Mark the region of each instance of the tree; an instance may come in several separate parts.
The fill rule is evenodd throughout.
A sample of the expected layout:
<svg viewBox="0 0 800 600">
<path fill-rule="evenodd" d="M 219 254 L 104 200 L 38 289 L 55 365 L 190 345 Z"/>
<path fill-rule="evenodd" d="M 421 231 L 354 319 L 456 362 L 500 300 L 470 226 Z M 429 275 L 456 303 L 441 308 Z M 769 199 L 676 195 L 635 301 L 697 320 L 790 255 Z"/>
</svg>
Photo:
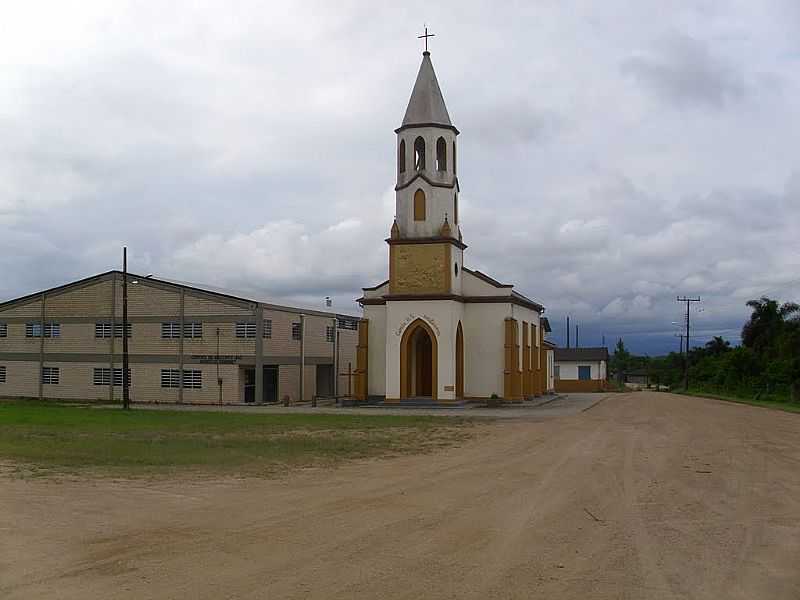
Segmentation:
<svg viewBox="0 0 800 600">
<path fill-rule="evenodd" d="M 611 371 L 615 374 L 617 380 L 620 384 L 624 382 L 624 376 L 629 369 L 631 364 L 631 356 L 625 347 L 622 339 L 620 338 L 617 342 L 614 353 L 611 358 L 609 366 Z"/>
<path fill-rule="evenodd" d="M 716 357 L 730 350 L 731 348 L 730 342 L 719 336 L 714 336 L 710 341 L 705 344 L 705 350 L 708 355 Z"/>
<path fill-rule="evenodd" d="M 778 302 L 767 297 L 761 297 L 760 299 L 747 301 L 747 305 L 753 309 L 750 319 L 742 328 L 742 341 L 743 345 L 756 351 L 761 352 L 775 343 L 783 330 L 786 322 L 795 320 L 800 311 L 800 305 L 790 301 L 779 306 Z"/>
</svg>

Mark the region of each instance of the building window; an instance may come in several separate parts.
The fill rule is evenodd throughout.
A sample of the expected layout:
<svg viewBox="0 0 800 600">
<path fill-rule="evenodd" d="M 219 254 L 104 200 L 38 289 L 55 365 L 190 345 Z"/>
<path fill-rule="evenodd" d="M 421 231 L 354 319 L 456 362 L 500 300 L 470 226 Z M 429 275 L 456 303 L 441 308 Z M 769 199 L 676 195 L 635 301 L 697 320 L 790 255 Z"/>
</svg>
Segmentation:
<svg viewBox="0 0 800 600">
<path fill-rule="evenodd" d="M 57 367 L 42 367 L 41 376 L 41 380 L 43 384 L 55 385 L 59 384 L 60 374 L 60 369 Z"/>
<path fill-rule="evenodd" d="M 446 149 L 446 143 L 443 137 L 439 137 L 437 141 L 436 152 L 436 167 L 437 171 L 443 172 L 447 170 Z"/>
<path fill-rule="evenodd" d="M 5 384 L 6 382 L 6 367 L 4 366 L 0 366 L 0 384 Z"/>
<path fill-rule="evenodd" d="M 263 337 L 266 339 L 272 339 L 272 319 L 267 319 L 269 320 L 264 320 L 263 325 Z"/>
<path fill-rule="evenodd" d="M 560 367 L 561 366 L 557 365 L 554 368 L 554 378 L 558 380 L 560 379 Z"/>
<path fill-rule="evenodd" d="M 30 338 L 41 337 L 42 335 L 42 325 L 38 322 L 34 322 L 30 323 L 26 323 L 26 337 Z M 46 322 L 44 325 L 44 337 L 48 338 L 53 337 L 60 337 L 60 324 L 53 322 Z"/>
<path fill-rule="evenodd" d="M 301 327 L 301 323 L 297 322 L 293 323 L 292 324 L 292 339 L 295 340 L 301 340 L 301 332 L 302 334 Z"/>
<path fill-rule="evenodd" d="M 235 336 L 238 338 L 256 338 L 256 324 L 249 322 L 237 322 L 235 326 Z"/>
<path fill-rule="evenodd" d="M 176 339 L 181 337 L 181 331 L 179 322 L 161 322 L 161 337 L 164 339 Z"/>
<path fill-rule="evenodd" d="M 183 370 L 183 387 L 190 389 L 202 389 L 202 370 Z"/>
<path fill-rule="evenodd" d="M 181 371 L 178 369 L 161 369 L 161 388 L 181 388 Z M 183 370 L 183 389 L 202 389 L 202 370 Z"/>
<path fill-rule="evenodd" d="M 112 327 L 111 323 L 95 323 L 95 338 L 110 338 L 111 336 Z M 116 323 L 113 325 L 114 337 L 117 338 L 122 338 L 123 323 Z M 132 324 L 127 322 L 125 329 L 127 338 L 131 338 L 132 332 Z"/>
<path fill-rule="evenodd" d="M 161 388 L 180 388 L 180 370 L 176 369 L 161 369 Z"/>
<path fill-rule="evenodd" d="M 425 143 L 424 139 L 420 136 L 415 139 L 414 145 L 415 165 L 415 169 L 418 171 L 425 170 Z"/>
<path fill-rule="evenodd" d="M 358 330 L 358 325 L 359 319 L 355 318 L 341 317 L 337 317 L 337 323 L 339 329 Z"/>
<path fill-rule="evenodd" d="M 405 141 L 401 140 L 398 151 L 398 169 L 399 173 L 404 173 L 406 170 L 406 148 Z"/>
<path fill-rule="evenodd" d="M 7 337 L 8 328 L 6 323 L 1 323 L 0 321 L 0 337 Z"/>
<path fill-rule="evenodd" d="M 419 188 L 414 194 L 413 203 L 413 216 L 415 221 L 424 221 L 426 218 L 426 201 L 424 192 Z"/>
<path fill-rule="evenodd" d="M 580 365 L 578 368 L 578 379 L 582 381 L 586 381 L 591 380 L 591 367 L 589 366 Z"/>
<path fill-rule="evenodd" d="M 332 343 L 335 341 L 335 330 L 333 326 L 326 326 L 326 341 Z"/>
<path fill-rule="evenodd" d="M 110 368 L 94 368 L 93 373 L 93 384 L 99 386 L 107 386 L 111 384 L 111 374 L 112 372 Z M 122 368 L 113 368 L 113 385 L 120 388 L 123 384 L 122 377 Z M 131 372 L 128 368 L 127 375 L 128 383 L 130 386 L 131 378 Z"/>
<path fill-rule="evenodd" d="M 203 326 L 202 322 L 184 322 L 184 338 L 203 338 Z"/>
</svg>

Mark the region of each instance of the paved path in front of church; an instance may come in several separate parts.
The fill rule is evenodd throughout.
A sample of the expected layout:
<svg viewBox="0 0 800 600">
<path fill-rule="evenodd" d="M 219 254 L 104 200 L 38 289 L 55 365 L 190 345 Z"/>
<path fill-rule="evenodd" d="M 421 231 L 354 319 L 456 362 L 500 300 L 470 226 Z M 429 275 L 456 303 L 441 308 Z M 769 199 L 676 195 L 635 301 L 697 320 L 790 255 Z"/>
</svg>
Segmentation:
<svg viewBox="0 0 800 600">
<path fill-rule="evenodd" d="M 613 395 L 591 409 L 554 419 L 499 420 L 480 426 L 485 432 L 461 446 L 426 455 L 354 462 L 333 470 L 304 470 L 276 480 L 74 481 L 0 480 L 0 596 L 4 598 L 117 599 L 140 598 L 244 599 L 461 598 L 634 599 L 798 599 L 800 589 L 800 415 L 698 398 L 644 392 Z"/>
</svg>

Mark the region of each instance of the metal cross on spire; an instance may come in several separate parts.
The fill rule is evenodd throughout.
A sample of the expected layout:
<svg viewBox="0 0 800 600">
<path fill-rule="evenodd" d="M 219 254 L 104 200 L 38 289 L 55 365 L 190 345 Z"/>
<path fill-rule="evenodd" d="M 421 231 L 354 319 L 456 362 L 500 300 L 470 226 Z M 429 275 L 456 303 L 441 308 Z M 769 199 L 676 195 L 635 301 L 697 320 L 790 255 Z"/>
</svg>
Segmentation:
<svg viewBox="0 0 800 600">
<path fill-rule="evenodd" d="M 418 39 L 423 39 L 424 37 L 425 43 L 425 51 L 427 54 L 428 50 L 428 38 L 433 37 L 435 37 L 435 34 L 430 33 L 429 35 L 427 26 L 425 26 L 423 35 L 418 36 Z"/>
</svg>

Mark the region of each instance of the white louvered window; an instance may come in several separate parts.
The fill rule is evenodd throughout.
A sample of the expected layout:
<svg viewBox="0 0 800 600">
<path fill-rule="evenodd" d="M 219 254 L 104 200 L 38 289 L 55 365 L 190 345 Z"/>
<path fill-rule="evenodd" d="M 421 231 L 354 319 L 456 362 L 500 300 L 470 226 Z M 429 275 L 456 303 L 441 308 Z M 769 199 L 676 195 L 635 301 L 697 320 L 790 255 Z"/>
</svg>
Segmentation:
<svg viewBox="0 0 800 600">
<path fill-rule="evenodd" d="M 95 323 L 95 338 L 108 338 L 111 336 L 111 332 L 112 328 L 111 323 Z"/>
<path fill-rule="evenodd" d="M 123 325 L 122 323 L 114 323 L 114 338 L 122 338 Z M 132 334 L 132 324 L 127 322 L 125 329 L 125 337 L 131 338 Z"/>
<path fill-rule="evenodd" d="M 42 383 L 45 384 L 55 385 L 59 384 L 60 376 L 60 368 L 56 367 L 42 367 L 41 377 Z"/>
<path fill-rule="evenodd" d="M 161 388 L 180 388 L 180 370 L 176 369 L 161 369 Z"/>
<path fill-rule="evenodd" d="M 337 317 L 338 328 L 341 329 L 354 330 L 358 330 L 358 324 L 359 320 L 357 318 Z"/>
<path fill-rule="evenodd" d="M 299 322 L 294 322 L 296 323 L 292 323 L 292 339 L 295 340 L 300 340 L 301 338 L 301 323 Z"/>
<path fill-rule="evenodd" d="M 162 322 L 161 327 L 161 335 L 162 339 L 175 339 L 180 338 L 180 322 Z"/>
<path fill-rule="evenodd" d="M 111 384 L 111 368 L 94 368 L 93 379 L 94 385 L 107 386 Z M 113 368 L 113 385 L 119 387 L 123 386 L 122 375 L 122 368 Z M 131 382 L 131 372 L 129 368 L 127 372 L 129 386 Z"/>
<path fill-rule="evenodd" d="M 272 319 L 268 319 L 264 320 L 263 327 L 264 327 L 263 332 L 263 337 L 266 339 L 272 339 Z"/>
<path fill-rule="evenodd" d="M 237 322 L 235 326 L 235 334 L 237 338 L 256 338 L 256 324 L 251 322 Z"/>
<path fill-rule="evenodd" d="M 202 322 L 184 322 L 184 338 L 203 338 L 203 326 Z"/>
<path fill-rule="evenodd" d="M 7 373 L 6 371 L 6 367 L 0 365 L 0 384 L 5 384 L 6 382 Z"/>
<path fill-rule="evenodd" d="M 327 326 L 326 329 L 326 341 L 331 343 L 335 341 L 335 330 L 333 326 Z"/>
<path fill-rule="evenodd" d="M 30 322 L 26 324 L 26 337 L 33 338 L 42 336 L 42 325 L 38 322 Z M 44 337 L 48 338 L 51 337 L 60 337 L 60 324 L 53 322 L 46 322 L 44 325 Z"/>
<path fill-rule="evenodd" d="M 6 323 L 0 322 L 0 337 L 7 337 L 8 333 L 8 327 Z"/>
<path fill-rule="evenodd" d="M 183 370 L 183 387 L 191 389 L 202 389 L 202 370 Z"/>
</svg>

